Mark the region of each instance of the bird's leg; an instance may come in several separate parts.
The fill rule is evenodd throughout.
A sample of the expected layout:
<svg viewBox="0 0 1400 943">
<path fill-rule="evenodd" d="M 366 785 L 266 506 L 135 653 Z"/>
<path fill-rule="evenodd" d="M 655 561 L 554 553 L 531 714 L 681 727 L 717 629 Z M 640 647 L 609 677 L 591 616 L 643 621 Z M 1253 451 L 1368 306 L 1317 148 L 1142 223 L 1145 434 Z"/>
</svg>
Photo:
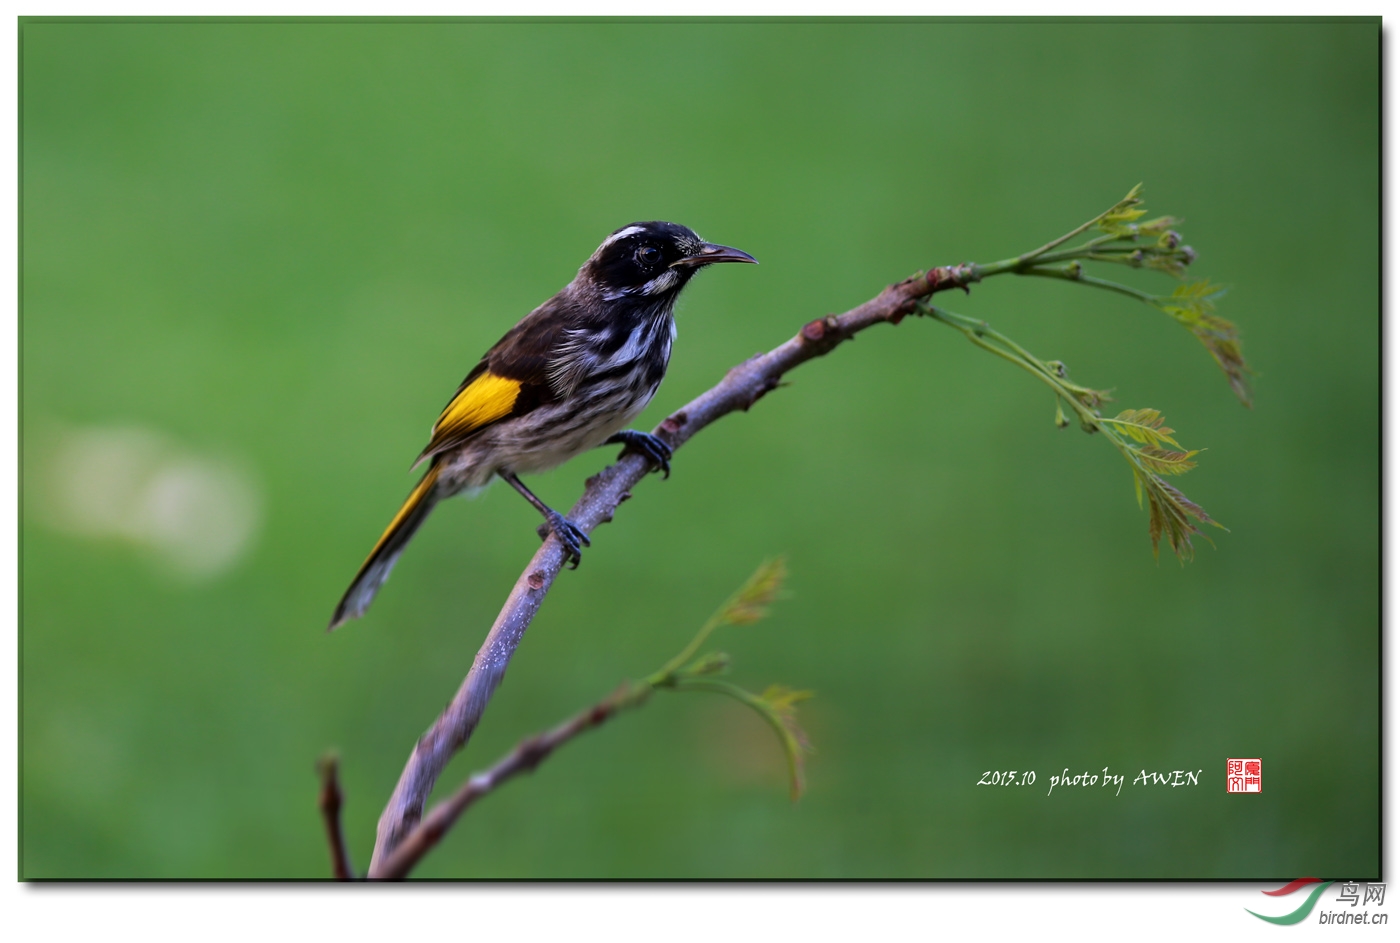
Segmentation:
<svg viewBox="0 0 1400 943">
<path fill-rule="evenodd" d="M 673 453 L 671 447 L 657 436 L 637 430 L 623 430 L 611 436 L 604 444 L 622 444 L 627 448 L 639 452 L 649 459 L 663 474 L 663 479 L 669 477 L 670 469 L 669 461 Z"/>
<path fill-rule="evenodd" d="M 545 504 L 526 487 L 515 474 L 499 469 L 497 474 L 529 501 L 545 518 L 548 530 L 556 535 L 566 552 L 566 561 L 570 569 L 576 569 L 581 559 L 581 547 L 586 547 L 591 545 L 588 537 L 581 529 L 568 519 Z"/>
</svg>

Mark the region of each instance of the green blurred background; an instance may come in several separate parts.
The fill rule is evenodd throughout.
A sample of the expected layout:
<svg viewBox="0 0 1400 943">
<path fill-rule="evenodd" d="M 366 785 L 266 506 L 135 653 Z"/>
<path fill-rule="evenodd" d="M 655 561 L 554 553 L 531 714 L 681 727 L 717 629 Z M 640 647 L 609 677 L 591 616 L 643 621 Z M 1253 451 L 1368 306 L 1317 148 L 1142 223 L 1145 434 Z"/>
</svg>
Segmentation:
<svg viewBox="0 0 1400 943">
<path fill-rule="evenodd" d="M 440 507 L 366 618 L 326 636 L 331 608 L 414 479 L 406 469 L 462 375 L 508 326 L 562 286 L 608 231 L 636 219 L 671 219 L 758 256 L 762 267 L 710 271 L 686 293 L 669 378 L 639 424 L 647 429 L 749 355 L 923 267 L 1024 252 L 1090 217 L 1144 180 L 1150 211 L 1184 216 L 1198 274 L 1232 287 L 1219 312 L 1240 324 L 1256 378 L 1256 409 L 1241 409 L 1203 348 L 1165 316 L 1124 298 L 1037 279 L 1000 278 L 942 303 L 981 317 L 1128 407 L 1159 407 L 1185 446 L 1208 449 L 1182 488 L 1229 527 L 1189 565 L 1153 560 L 1127 468 L 1105 441 L 1054 428 L 1052 397 L 1033 380 L 930 321 L 877 329 L 792 375 L 792 385 L 706 431 L 678 455 L 670 481 L 651 476 L 548 599 L 470 747 L 445 774 L 451 786 L 519 740 L 661 664 L 763 557 L 789 554 L 791 595 L 765 623 L 719 636 L 740 683 L 815 689 L 802 714 L 815 745 L 806 798 L 789 804 L 777 744 L 758 718 L 710 696 L 667 695 L 578 742 L 476 807 L 417 873 L 425 877 L 1377 877 L 1379 872 L 1378 20 L 1208 22 L 812 21 L 22 22 L 22 875 L 28 878 L 320 877 L 328 874 L 312 762 L 331 746 L 343 754 L 347 829 L 357 866 L 367 864 L 376 819 L 415 740 L 455 690 L 508 589 L 537 545 L 535 511 L 504 487 Z M 1047 789 L 1051 772 L 1205 769 L 1199 788 Z M 561 508 L 613 453 L 597 451 L 529 483 Z M 1225 758 L 1263 757 L 1263 794 L 1226 796 Z M 984 769 L 1037 769 L 1036 788 L 977 787 Z M 1139 287 L 1169 291 L 1165 275 L 1111 270 Z"/>
</svg>

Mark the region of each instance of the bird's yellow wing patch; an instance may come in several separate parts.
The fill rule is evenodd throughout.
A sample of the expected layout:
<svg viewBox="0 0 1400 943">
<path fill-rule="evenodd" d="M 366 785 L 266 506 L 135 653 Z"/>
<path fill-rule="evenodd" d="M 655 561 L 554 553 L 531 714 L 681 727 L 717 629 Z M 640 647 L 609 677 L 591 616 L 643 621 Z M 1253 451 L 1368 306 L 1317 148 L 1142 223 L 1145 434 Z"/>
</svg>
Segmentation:
<svg viewBox="0 0 1400 943">
<path fill-rule="evenodd" d="M 434 427 L 432 437 L 435 442 L 460 438 L 478 428 L 507 416 L 512 411 L 522 386 L 520 381 L 506 378 L 486 371 L 459 392 L 445 408 Z"/>
</svg>

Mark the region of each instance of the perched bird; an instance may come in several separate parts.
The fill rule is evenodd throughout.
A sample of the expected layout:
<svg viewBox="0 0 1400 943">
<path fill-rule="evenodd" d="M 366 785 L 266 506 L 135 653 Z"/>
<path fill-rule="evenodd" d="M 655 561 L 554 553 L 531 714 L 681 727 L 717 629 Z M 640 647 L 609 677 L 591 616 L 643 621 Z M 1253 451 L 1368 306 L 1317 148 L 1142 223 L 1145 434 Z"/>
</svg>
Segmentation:
<svg viewBox="0 0 1400 943">
<path fill-rule="evenodd" d="M 612 233 L 579 270 L 572 282 L 509 330 L 468 374 L 431 429 L 431 437 L 414 466 L 428 460 L 429 467 L 368 556 L 334 612 L 329 630 L 364 613 L 413 535 L 439 500 L 482 487 L 499 475 L 537 509 L 565 549 L 569 565 L 576 567 L 588 538 L 575 524 L 534 496 L 517 475 L 550 469 L 585 450 L 614 442 L 644 454 L 669 476 L 670 447 L 651 434 L 622 428 L 650 402 L 666 372 L 675 331 L 672 309 L 682 289 L 701 267 L 720 262 L 757 262 L 743 250 L 707 243 L 688 228 L 664 221 L 633 223 Z"/>
</svg>

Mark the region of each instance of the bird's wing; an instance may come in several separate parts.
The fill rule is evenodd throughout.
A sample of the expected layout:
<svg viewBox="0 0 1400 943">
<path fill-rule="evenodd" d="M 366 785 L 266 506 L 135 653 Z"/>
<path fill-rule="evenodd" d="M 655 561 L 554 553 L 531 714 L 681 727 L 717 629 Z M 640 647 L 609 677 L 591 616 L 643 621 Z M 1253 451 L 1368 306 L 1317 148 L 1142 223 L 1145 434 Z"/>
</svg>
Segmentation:
<svg viewBox="0 0 1400 943">
<path fill-rule="evenodd" d="M 418 458 L 418 462 L 460 445 L 488 426 L 506 419 L 523 415 L 557 398 L 549 382 L 549 364 L 563 331 L 560 318 L 548 316 L 547 304 L 519 323 L 490 350 L 466 377 L 433 426 L 430 441 Z"/>
</svg>

